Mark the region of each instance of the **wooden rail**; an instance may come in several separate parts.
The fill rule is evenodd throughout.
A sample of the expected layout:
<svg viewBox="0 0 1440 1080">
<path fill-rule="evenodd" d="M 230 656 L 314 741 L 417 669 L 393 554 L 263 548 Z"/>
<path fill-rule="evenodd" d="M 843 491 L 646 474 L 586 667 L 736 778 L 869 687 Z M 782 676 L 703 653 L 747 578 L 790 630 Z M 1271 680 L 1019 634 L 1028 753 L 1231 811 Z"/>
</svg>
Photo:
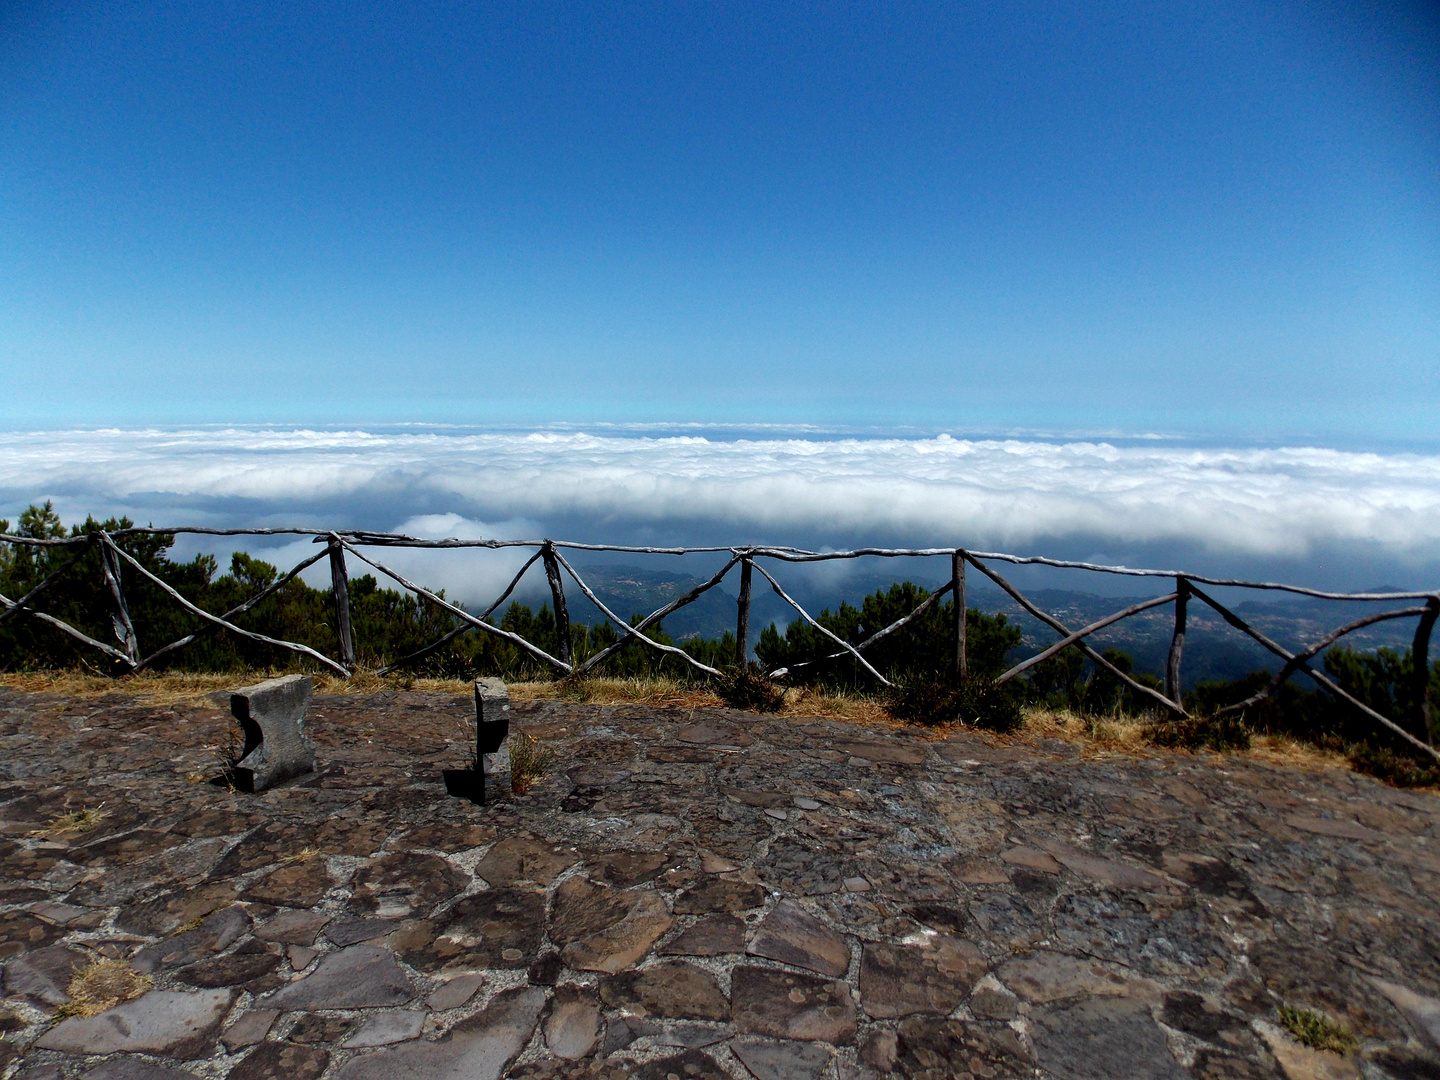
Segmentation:
<svg viewBox="0 0 1440 1080">
<path fill-rule="evenodd" d="M 1417 618 L 1412 650 L 1415 668 L 1411 690 L 1416 728 L 1430 737 L 1433 714 L 1428 675 L 1429 640 L 1440 612 L 1440 591 L 1343 593 L 1281 583 L 1217 578 L 1182 571 L 1141 569 L 956 548 L 864 548 L 824 553 L 786 546 L 649 547 L 554 540 L 438 540 L 363 531 L 286 528 L 229 529 L 145 527 L 46 539 L 0 534 L 0 543 L 74 549 L 72 557 L 15 601 L 0 593 L 0 624 L 23 613 L 57 629 L 115 661 L 118 669 L 137 672 L 185 647 L 209 630 L 218 629 L 299 654 L 344 677 L 357 669 L 350 614 L 347 556 L 351 556 L 456 617 L 461 625 L 379 671 L 382 675 L 422 659 L 472 629 L 502 638 L 563 676 L 587 674 L 630 642 L 679 658 L 709 676 L 722 674 L 678 648 L 647 637 L 644 630 L 718 585 L 738 563 L 740 570 L 735 665 L 747 658 L 753 573 L 758 572 L 802 619 L 838 648 L 826 657 L 772 675 L 792 674 L 812 664 L 849 658 L 883 686 L 891 683 L 864 655 L 866 650 L 917 619 L 947 595 L 953 596 L 954 681 L 962 684 L 969 676 L 965 618 L 967 564 L 994 582 L 1023 609 L 1057 632 L 1058 641 L 999 675 L 997 683 L 1007 682 L 1065 649 L 1074 648 L 1162 711 L 1185 718 L 1180 689 L 1189 600 L 1194 597 L 1217 612 L 1227 623 L 1285 661 L 1264 689 L 1220 713 L 1244 712 L 1261 704 L 1294 673 L 1303 672 L 1328 692 L 1438 761 L 1440 752 L 1314 670 L 1308 661 L 1351 632 L 1389 619 Z M 871 558 L 936 557 L 951 559 L 952 579 L 900 618 L 856 644 L 834 635 L 789 594 L 765 565 Z M 154 535 L 309 536 L 322 548 L 238 606 L 217 616 L 190 602 L 124 550 L 117 537 Z M 630 626 L 621 621 L 564 556 L 568 550 L 678 556 L 722 552 L 730 558 L 715 575 Z M 1173 579 L 1174 592 L 1126 608 L 1073 631 L 1033 603 L 995 570 L 991 563 L 1044 566 L 1134 577 Z M 420 586 L 361 550 L 388 547 L 436 549 L 533 549 L 533 553 L 495 601 L 478 617 Z M 1283 592 L 1319 599 L 1360 602 L 1421 601 L 1401 608 L 1369 614 L 1337 628 L 1296 653 L 1282 647 L 1202 590 L 1199 585 Z M 248 631 L 233 622 L 322 558 L 329 558 L 339 658 L 328 657 L 311 647 Z M 1174 625 L 1162 692 L 1139 682 L 1096 651 L 1086 638 L 1138 613 L 1168 604 L 1174 605 Z M 34 602 L 94 547 L 98 547 L 101 575 L 118 649 L 35 607 Z M 144 656 L 124 596 L 121 572 L 127 565 L 206 625 Z M 488 621 L 538 560 L 544 567 L 556 623 L 558 656 Z M 564 579 L 566 575 L 617 629 L 619 640 L 582 662 L 573 657 Z"/>
</svg>

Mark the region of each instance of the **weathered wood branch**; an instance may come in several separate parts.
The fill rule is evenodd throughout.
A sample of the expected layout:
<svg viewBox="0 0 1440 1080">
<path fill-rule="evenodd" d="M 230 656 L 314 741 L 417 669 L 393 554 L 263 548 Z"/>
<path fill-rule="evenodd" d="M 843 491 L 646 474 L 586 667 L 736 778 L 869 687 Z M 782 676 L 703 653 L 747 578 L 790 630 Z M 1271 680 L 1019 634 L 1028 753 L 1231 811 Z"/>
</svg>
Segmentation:
<svg viewBox="0 0 1440 1080">
<path fill-rule="evenodd" d="M 1143 685 L 1121 670 L 1081 639 L 1073 643 L 1094 663 L 1104 668 L 1138 693 L 1154 701 L 1165 709 L 1182 717 L 1189 718 L 1182 706 L 1149 687 Z M 1028 612 L 1065 637 L 1072 633 L 1063 624 L 1034 605 L 1005 579 L 979 561 L 978 556 L 967 553 L 967 560 L 998 585 Z"/>
<path fill-rule="evenodd" d="M 1358 629 L 1384 621 L 1425 614 L 1427 607 L 1416 607 L 1407 609 L 1377 613 L 1354 621 L 1335 629 L 1291 657 L 1271 679 L 1268 684 L 1249 698 L 1217 710 L 1215 716 L 1221 716 L 1245 711 L 1267 700 L 1276 690 L 1308 661 L 1346 635 Z"/>
<path fill-rule="evenodd" d="M 1421 616 L 1412 644 L 1412 694 L 1415 704 L 1417 722 L 1429 741 L 1434 742 L 1432 707 L 1430 691 L 1429 646 L 1432 631 L 1440 613 L 1440 596 L 1427 602 L 1425 613 Z"/>
<path fill-rule="evenodd" d="M 622 621 L 617 628 L 623 631 L 622 638 L 593 656 L 578 667 L 577 674 L 585 674 L 619 650 L 633 637 L 642 637 L 644 630 L 652 623 L 662 619 L 679 608 L 692 602 L 705 592 L 717 585 L 740 559 L 741 555 L 734 555 L 719 572 L 706 582 L 692 589 L 646 617 L 633 627 L 625 626 Z"/>
<path fill-rule="evenodd" d="M 571 674 L 571 667 L 519 635 L 488 623 L 405 578 L 397 572 L 370 558 L 343 540 L 347 550 L 358 558 L 416 594 L 424 597 L 480 630 L 506 640 L 565 674 Z"/>
<path fill-rule="evenodd" d="M 467 622 L 449 631 L 426 646 L 379 669 L 376 674 L 381 676 L 418 661 L 433 653 L 456 638 L 472 631 L 475 627 Z M 482 620 L 488 618 L 509 597 L 531 566 L 541 558 L 541 552 L 536 551 L 524 564 L 497 599 L 478 617 Z"/>
<path fill-rule="evenodd" d="M 117 547 L 112 549 L 122 558 L 133 566 L 145 577 L 154 583 L 188 611 L 200 618 L 247 639 L 282 648 L 310 657 L 342 677 L 349 678 L 349 673 L 342 665 L 308 646 L 269 637 L 240 627 L 193 604 L 167 583 L 152 573 L 124 550 Z"/>
<path fill-rule="evenodd" d="M 1423 741 L 1417 738 L 1390 719 L 1359 700 L 1328 678 L 1302 662 L 1301 669 L 1315 681 L 1335 695 L 1386 727 L 1412 745 L 1440 761 L 1440 752 Z M 1193 594 L 1215 610 L 1233 627 L 1247 634 L 1272 652 L 1288 662 L 1294 655 L 1256 629 L 1198 588 L 1192 588 Z"/>
<path fill-rule="evenodd" d="M 760 564 L 755 564 L 755 568 L 769 581 L 776 594 L 793 608 L 814 628 L 840 646 L 854 658 L 883 685 L 888 687 L 894 685 L 867 661 L 856 648 L 816 621 L 809 613 L 787 594 L 775 579 Z"/>
<path fill-rule="evenodd" d="M 328 551 L 322 551 L 304 560 L 270 585 L 241 604 L 223 613 L 220 618 L 228 622 L 242 615 L 280 589 L 304 570 L 328 555 Z M 150 666 L 165 656 L 187 646 L 204 634 L 215 628 L 215 624 L 206 623 L 201 629 L 162 647 L 140 661 L 136 667 L 137 672 Z"/>
<path fill-rule="evenodd" d="M 968 630 L 964 551 L 958 550 L 952 554 L 952 586 L 954 593 L 952 620 L 955 646 L 954 667 L 953 675 L 957 686 L 963 686 L 968 676 L 968 648 L 967 644 Z"/>
<path fill-rule="evenodd" d="M 331 533 L 327 547 L 331 573 L 332 591 L 337 639 L 341 662 L 350 670 L 355 669 L 355 654 L 352 634 L 347 570 L 344 557 L 344 548 L 338 536 Z"/>
<path fill-rule="evenodd" d="M 69 624 L 46 613 L 32 610 L 28 612 L 31 617 L 49 625 L 123 663 L 131 664 L 130 658 L 120 651 L 109 645 L 90 637 Z M 17 602 L 0 593 L 0 604 L 4 605 L 7 612 L 17 609 Z"/>
<path fill-rule="evenodd" d="M 751 559 L 747 555 L 741 559 L 741 572 L 739 592 L 737 604 L 737 619 L 735 664 L 736 668 L 744 668 L 748 659 L 748 641 L 753 567 Z"/>
<path fill-rule="evenodd" d="M 606 606 L 562 555 L 556 552 L 555 557 L 575 581 L 586 597 L 615 625 L 624 625 L 623 620 Z M 636 639 L 642 643 L 663 653 L 677 655 L 698 669 L 712 676 L 719 676 L 721 672 L 697 660 L 682 649 L 655 641 L 642 634 L 636 634 Z"/>
<path fill-rule="evenodd" d="M 1184 577 L 1178 577 L 1176 581 L 1174 624 L 1170 649 L 1167 659 L 1166 676 L 1166 697 L 1180 704 L 1182 691 L 1181 672 L 1182 655 L 1186 635 L 1187 605 L 1189 590 Z"/>
<path fill-rule="evenodd" d="M 547 540 L 541 550 L 547 579 L 551 591 L 554 617 L 556 624 L 559 658 L 565 664 L 573 667 L 572 645 L 570 633 L 570 621 L 554 544 Z"/>
<path fill-rule="evenodd" d="M 1172 593 L 1128 607 L 1069 634 L 1039 653 L 1015 665 L 996 679 L 996 685 L 1006 682 L 1092 634 L 1126 618 L 1152 608 L 1166 604 L 1176 599 L 1176 594 Z"/>
<path fill-rule="evenodd" d="M 921 616 L 947 593 L 953 590 L 954 583 L 952 580 L 928 595 L 915 609 L 853 646 L 857 651 L 861 651 L 899 630 Z M 816 660 L 803 662 L 781 670 L 791 673 L 807 667 L 836 660 L 848 655 L 847 651 L 841 650 Z"/>
<path fill-rule="evenodd" d="M 122 647 L 132 669 L 139 663 L 139 642 L 123 595 L 120 567 L 116 555 L 119 550 L 109 535 L 103 530 L 99 532 L 102 575 L 110 595 L 112 607 L 111 617 L 113 630 Z"/>
<path fill-rule="evenodd" d="M 18 600 L 12 602 L 11 606 L 0 612 L 0 625 L 13 614 L 17 614 L 27 608 L 30 601 L 76 564 L 89 551 L 87 546 L 68 560 L 60 567 L 53 571 Z"/>
</svg>

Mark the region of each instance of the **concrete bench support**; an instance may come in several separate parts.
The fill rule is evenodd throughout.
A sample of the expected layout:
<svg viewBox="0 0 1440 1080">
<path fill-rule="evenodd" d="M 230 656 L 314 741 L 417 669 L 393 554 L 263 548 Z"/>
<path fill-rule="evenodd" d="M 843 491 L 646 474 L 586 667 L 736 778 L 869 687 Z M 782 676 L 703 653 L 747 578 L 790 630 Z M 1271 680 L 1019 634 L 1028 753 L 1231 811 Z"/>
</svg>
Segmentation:
<svg viewBox="0 0 1440 1080">
<path fill-rule="evenodd" d="M 301 675 L 291 675 L 240 689 L 231 693 L 231 711 L 243 729 L 245 740 L 242 758 L 234 769 L 237 786 L 246 791 L 262 791 L 293 777 L 315 771 L 315 749 L 305 729 L 305 716 L 313 691 L 312 678 Z"/>
<path fill-rule="evenodd" d="M 474 695 L 476 714 L 476 742 L 473 768 L 443 770 L 447 791 L 453 796 L 467 798 L 480 806 L 486 803 L 486 756 L 499 752 L 508 733 L 510 704 L 508 690 L 501 678 L 485 678 L 475 680 Z"/>
</svg>

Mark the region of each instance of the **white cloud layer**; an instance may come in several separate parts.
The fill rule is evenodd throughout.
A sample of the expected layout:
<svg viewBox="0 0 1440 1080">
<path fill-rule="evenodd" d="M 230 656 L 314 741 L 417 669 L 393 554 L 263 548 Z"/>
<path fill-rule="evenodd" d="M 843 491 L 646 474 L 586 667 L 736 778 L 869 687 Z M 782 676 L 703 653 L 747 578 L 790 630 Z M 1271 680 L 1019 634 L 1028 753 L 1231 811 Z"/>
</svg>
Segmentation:
<svg viewBox="0 0 1440 1080">
<path fill-rule="evenodd" d="M 0 496 L 10 514 L 32 500 L 52 497 L 70 513 L 127 511 L 162 523 L 314 522 L 336 505 L 393 507 L 388 519 L 363 523 L 436 535 L 491 530 L 486 535 L 515 535 L 558 519 L 589 521 L 594 533 L 577 539 L 607 539 L 611 526 L 703 521 L 735 543 L 801 534 L 1017 549 L 1056 538 L 1085 537 L 1098 544 L 1183 544 L 1234 555 L 1295 558 L 1319 546 L 1367 545 L 1396 558 L 1431 559 L 1440 541 L 1440 455 L 1362 453 L 1310 447 L 1236 449 L 1023 440 L 758 438 L 730 440 L 550 432 L 466 434 L 427 430 L 395 432 L 221 429 L 0 433 Z"/>
</svg>

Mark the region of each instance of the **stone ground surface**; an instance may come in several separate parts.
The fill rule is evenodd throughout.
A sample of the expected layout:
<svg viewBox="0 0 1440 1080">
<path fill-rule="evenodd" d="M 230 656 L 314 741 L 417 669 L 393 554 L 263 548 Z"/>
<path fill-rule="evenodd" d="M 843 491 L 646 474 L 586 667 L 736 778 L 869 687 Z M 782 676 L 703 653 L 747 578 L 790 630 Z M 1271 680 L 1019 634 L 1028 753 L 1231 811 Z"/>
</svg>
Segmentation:
<svg viewBox="0 0 1440 1080">
<path fill-rule="evenodd" d="M 404 692 L 315 699 L 309 723 L 319 749 L 318 773 L 256 796 L 204 784 L 230 721 L 222 707 L 155 707 L 119 694 L 89 701 L 0 690 L 0 1076 L 50 1080 L 542 1078 L 857 1080 L 882 1076 L 1111 1078 L 1440 1077 L 1440 923 L 1440 798 L 1388 789 L 1362 776 L 1200 756 L 1082 758 L 1072 745 L 1002 746 L 968 733 L 929 743 L 909 732 L 706 710 L 516 702 L 514 724 L 555 752 L 547 777 L 528 792 L 479 807 L 445 796 L 439 770 L 463 765 L 469 699 Z M 60 1017 L 72 975 L 98 956 L 128 961 L 154 981 L 145 995 L 90 1019 Z M 1345 1021 L 1362 1049 L 1345 1057 L 1305 1050 L 1275 1027 L 1281 1003 L 1315 1007 Z M 106 817 L 84 833 L 43 833 L 60 814 L 100 807 Z"/>
</svg>

